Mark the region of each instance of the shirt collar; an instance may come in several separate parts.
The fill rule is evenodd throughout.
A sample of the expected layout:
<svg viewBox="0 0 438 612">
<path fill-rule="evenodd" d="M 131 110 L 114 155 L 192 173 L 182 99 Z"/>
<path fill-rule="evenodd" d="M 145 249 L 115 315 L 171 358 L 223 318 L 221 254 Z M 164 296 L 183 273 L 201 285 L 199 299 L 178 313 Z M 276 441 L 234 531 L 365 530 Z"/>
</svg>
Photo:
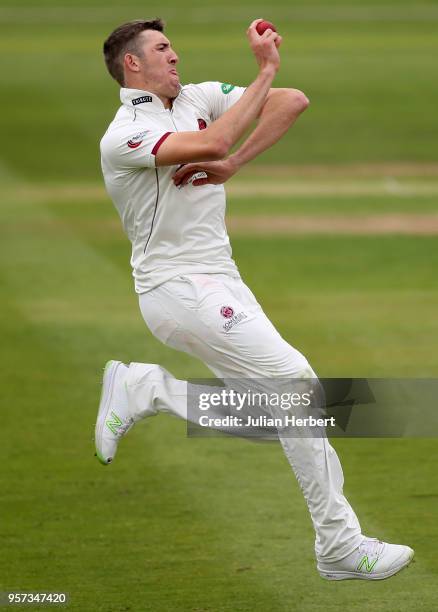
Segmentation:
<svg viewBox="0 0 438 612">
<path fill-rule="evenodd" d="M 147 112 L 162 112 L 167 110 L 159 97 L 152 93 L 144 90 L 125 88 L 120 88 L 120 97 L 122 104 L 131 108 L 144 110 Z"/>
</svg>

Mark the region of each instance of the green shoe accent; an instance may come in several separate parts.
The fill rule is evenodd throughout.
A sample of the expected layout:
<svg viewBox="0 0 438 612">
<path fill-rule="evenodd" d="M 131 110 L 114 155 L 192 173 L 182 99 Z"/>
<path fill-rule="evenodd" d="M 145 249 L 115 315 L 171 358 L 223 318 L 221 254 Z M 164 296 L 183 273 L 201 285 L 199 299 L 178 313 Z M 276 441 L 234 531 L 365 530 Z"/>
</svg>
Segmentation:
<svg viewBox="0 0 438 612">
<path fill-rule="evenodd" d="M 361 560 L 357 568 L 357 571 L 361 571 L 362 567 L 365 566 L 365 570 L 369 573 L 372 571 L 378 559 L 375 559 L 370 565 L 370 563 L 368 558 L 366 554 Z"/>
<path fill-rule="evenodd" d="M 123 424 L 120 418 L 113 411 L 111 412 L 112 418 L 112 420 L 107 420 L 106 423 L 107 426 L 114 435 L 117 435 L 117 428 L 121 427 Z"/>
</svg>

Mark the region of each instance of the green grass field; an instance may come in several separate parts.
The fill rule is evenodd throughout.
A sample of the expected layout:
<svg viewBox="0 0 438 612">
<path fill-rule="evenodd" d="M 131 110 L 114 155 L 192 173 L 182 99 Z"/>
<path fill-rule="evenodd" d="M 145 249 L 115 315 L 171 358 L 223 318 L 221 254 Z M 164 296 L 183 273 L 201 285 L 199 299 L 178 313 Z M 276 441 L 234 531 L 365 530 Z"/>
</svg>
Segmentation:
<svg viewBox="0 0 438 612">
<path fill-rule="evenodd" d="M 438 497 L 436 439 L 402 439 L 334 440 L 345 471 L 345 490 L 367 534 L 414 547 L 417 561 L 390 581 L 325 583 L 314 569 L 312 526 L 300 491 L 279 446 L 226 438 L 187 439 L 184 423 L 164 415 L 138 425 L 126 439 L 113 466 L 104 469 L 95 459 L 92 438 L 103 364 L 111 358 L 159 363 L 181 378 L 211 376 L 204 364 L 158 344 L 142 322 L 131 281 L 128 245 L 111 204 L 103 193 L 99 174 L 98 141 L 117 105 L 117 90 L 104 71 L 100 55 L 101 39 L 122 20 L 145 15 L 143 4 L 77 0 L 62 6 L 47 0 L 0 3 L 0 48 L 3 56 L 0 126 L 4 143 L 0 160 L 2 185 L 0 265 L 2 398 L 0 590 L 67 591 L 72 599 L 67 609 L 82 612 L 334 612 L 339 610 L 389 612 L 432 612 L 438 599 L 436 550 Z M 263 214 L 350 217 L 360 225 L 363 215 L 429 215 L 437 213 L 438 184 L 436 110 L 438 99 L 436 68 L 438 3 L 338 1 L 335 6 L 321 0 L 294 4 L 276 1 L 262 10 L 285 34 L 283 68 L 277 84 L 301 87 L 313 100 L 310 108 L 286 139 L 230 184 L 228 215 L 252 216 Z M 243 277 L 283 336 L 300 349 L 321 376 L 437 377 L 438 373 L 438 236 L 421 236 L 414 231 L 409 235 L 372 235 L 232 236 L 233 251 Z M 190 1 L 182 7 L 173 0 L 164 8 L 151 4 L 146 16 L 161 14 L 169 23 L 168 33 L 179 51 L 184 81 L 215 79 L 246 84 L 253 65 L 243 37 L 247 22 L 255 16 L 248 0 L 228 9 Z M 244 194 L 255 181 L 263 195 Z M 273 184 L 284 186 L 284 192 L 268 194 Z"/>
</svg>

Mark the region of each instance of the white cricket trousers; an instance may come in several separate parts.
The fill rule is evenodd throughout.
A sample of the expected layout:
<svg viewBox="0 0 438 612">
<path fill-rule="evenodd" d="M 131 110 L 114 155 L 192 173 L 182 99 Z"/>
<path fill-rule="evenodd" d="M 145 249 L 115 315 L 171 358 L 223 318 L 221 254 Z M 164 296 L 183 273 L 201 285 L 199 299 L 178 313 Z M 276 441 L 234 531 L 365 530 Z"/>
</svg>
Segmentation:
<svg viewBox="0 0 438 612">
<path fill-rule="evenodd" d="M 240 279 L 224 274 L 191 274 L 178 276 L 139 296 L 140 308 L 144 319 L 152 334 L 166 345 L 201 359 L 219 379 L 253 378 L 262 379 L 316 377 L 304 356 L 283 339 L 266 316 L 250 290 Z M 279 440 L 305 497 L 316 533 L 315 550 L 317 560 L 328 562 L 340 560 L 352 552 L 363 540 L 359 521 L 343 493 L 343 473 L 337 454 L 325 437 L 280 437 Z M 129 367 L 126 383 L 130 410 L 136 420 L 160 411 L 169 412 L 187 420 L 187 382 L 178 380 L 158 365 L 133 363 Z"/>
</svg>

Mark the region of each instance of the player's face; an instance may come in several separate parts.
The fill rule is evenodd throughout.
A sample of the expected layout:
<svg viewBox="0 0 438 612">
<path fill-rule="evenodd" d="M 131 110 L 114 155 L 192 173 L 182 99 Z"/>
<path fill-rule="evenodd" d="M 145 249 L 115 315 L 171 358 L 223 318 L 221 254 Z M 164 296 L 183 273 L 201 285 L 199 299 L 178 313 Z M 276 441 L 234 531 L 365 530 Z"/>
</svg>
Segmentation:
<svg viewBox="0 0 438 612">
<path fill-rule="evenodd" d="M 142 41 L 142 56 L 140 60 L 141 71 L 147 90 L 160 96 L 172 99 L 178 95 L 180 88 L 180 82 L 178 73 L 176 68 L 179 58 L 173 50 L 169 41 L 163 33 L 153 30 L 148 30 L 141 33 Z"/>
</svg>

